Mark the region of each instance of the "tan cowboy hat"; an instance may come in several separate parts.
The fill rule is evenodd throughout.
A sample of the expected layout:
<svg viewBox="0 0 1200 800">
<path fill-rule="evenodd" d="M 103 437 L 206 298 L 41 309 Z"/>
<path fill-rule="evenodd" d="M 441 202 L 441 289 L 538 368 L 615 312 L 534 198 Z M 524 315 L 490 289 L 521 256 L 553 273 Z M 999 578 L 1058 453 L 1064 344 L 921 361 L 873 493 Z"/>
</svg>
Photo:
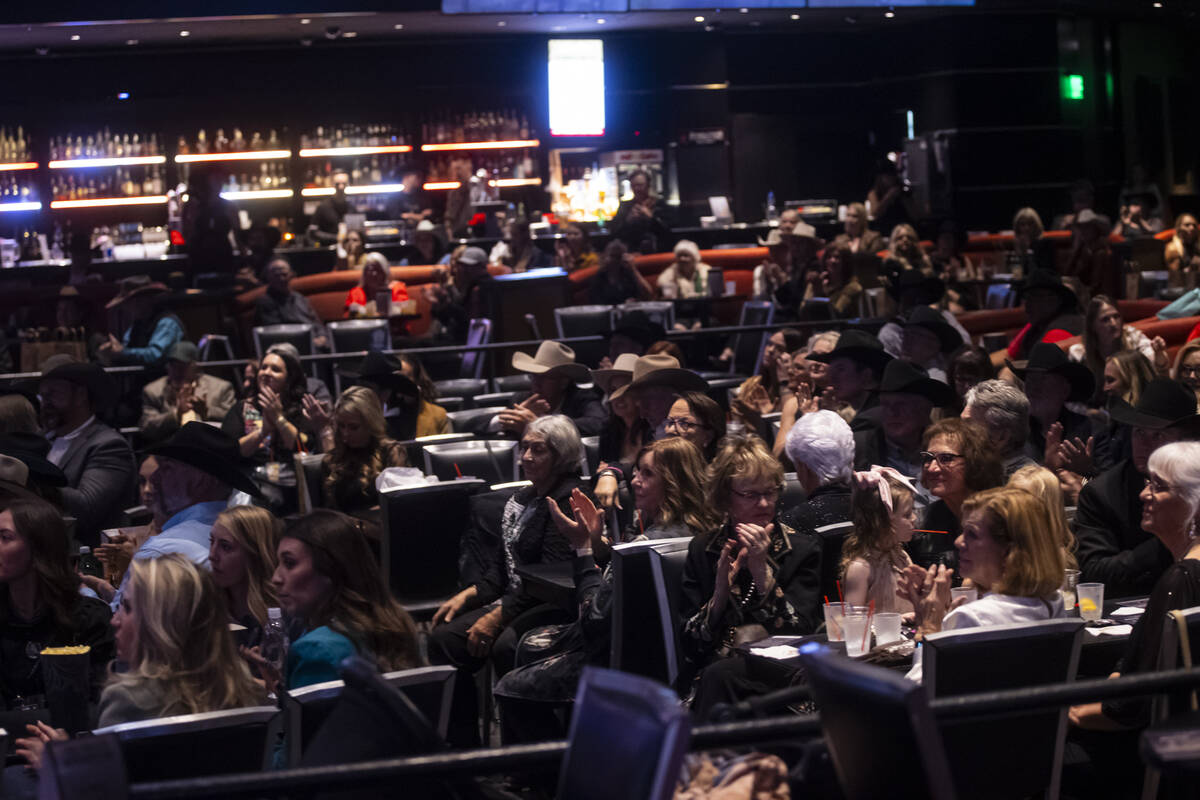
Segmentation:
<svg viewBox="0 0 1200 800">
<path fill-rule="evenodd" d="M 764 247 L 772 247 L 785 245 L 786 241 L 778 229 L 772 229 L 766 238 L 757 237 L 758 245 Z"/>
<path fill-rule="evenodd" d="M 134 298 L 149 294 L 162 294 L 170 291 L 166 285 L 160 282 L 150 280 L 149 276 L 143 275 L 136 275 L 123 279 L 118 283 L 119 289 L 118 295 L 106 304 L 106 309 L 112 309 Z"/>
<path fill-rule="evenodd" d="M 707 391 L 708 383 L 695 372 L 681 368 L 677 359 L 664 353 L 638 357 L 633 368 L 633 379 L 630 383 L 615 390 L 609 399 L 621 397 L 626 391 L 657 386 L 663 386 L 675 389 L 680 392 L 697 391 Z"/>
<path fill-rule="evenodd" d="M 638 359 L 637 355 L 630 353 L 620 354 L 610 369 L 603 369 L 591 370 L 591 374 L 594 385 L 603 392 L 605 396 L 610 396 L 615 390 L 613 384 L 623 378 L 632 379 L 634 367 Z"/>
<path fill-rule="evenodd" d="M 519 371 L 535 374 L 555 374 L 567 377 L 576 383 L 587 383 L 589 376 L 589 371 L 584 365 L 575 363 L 575 352 L 569 347 L 558 342 L 546 340 L 540 344 L 536 353 L 533 357 L 521 352 L 514 353 L 512 357 L 512 366 Z"/>
<path fill-rule="evenodd" d="M 800 219 L 794 226 L 790 235 L 797 238 L 803 238 L 818 239 L 816 228 Z"/>
<path fill-rule="evenodd" d="M 29 469 L 23 462 L 16 458 L 6 455 L 0 455 L 0 494 L 6 493 L 13 496 L 34 498 L 38 496 L 27 489 Z"/>
</svg>

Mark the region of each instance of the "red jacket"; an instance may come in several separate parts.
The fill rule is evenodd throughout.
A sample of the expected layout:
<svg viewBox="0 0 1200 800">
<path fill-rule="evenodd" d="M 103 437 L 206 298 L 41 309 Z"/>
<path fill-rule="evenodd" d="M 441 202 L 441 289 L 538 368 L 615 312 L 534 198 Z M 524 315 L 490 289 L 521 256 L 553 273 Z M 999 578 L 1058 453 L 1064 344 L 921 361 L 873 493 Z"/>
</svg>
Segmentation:
<svg viewBox="0 0 1200 800">
<path fill-rule="evenodd" d="M 351 289 L 347 296 L 344 308 L 348 312 L 351 306 L 356 304 L 364 307 L 370 301 L 374 301 L 374 297 L 368 298 L 364 290 L 361 286 L 356 286 Z M 391 292 L 391 299 L 393 303 L 408 301 L 409 297 L 406 286 L 402 281 L 395 281 L 390 284 Z"/>
</svg>

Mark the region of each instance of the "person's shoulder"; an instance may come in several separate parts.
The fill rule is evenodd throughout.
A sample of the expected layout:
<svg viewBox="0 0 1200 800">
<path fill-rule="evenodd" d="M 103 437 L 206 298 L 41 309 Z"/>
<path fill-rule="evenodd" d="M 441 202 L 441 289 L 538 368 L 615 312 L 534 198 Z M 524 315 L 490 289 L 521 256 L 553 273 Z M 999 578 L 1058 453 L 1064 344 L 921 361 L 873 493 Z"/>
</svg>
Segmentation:
<svg viewBox="0 0 1200 800">
<path fill-rule="evenodd" d="M 225 391 L 228 386 L 228 390 L 234 390 L 233 384 L 229 381 L 207 373 L 200 373 L 197 377 L 197 384 L 204 388 L 216 391 Z M 165 377 L 159 380 L 165 381 Z"/>
<path fill-rule="evenodd" d="M 82 630 L 98 626 L 108 626 L 112 615 L 111 609 L 108 603 L 102 601 L 97 598 L 79 594 L 71 606 L 71 615 L 72 621 L 77 629 Z"/>
<path fill-rule="evenodd" d="M 126 449 L 132 449 L 127 439 L 116 430 L 103 422 L 97 421 L 91 425 L 86 433 L 86 439 L 89 445 L 97 447 L 104 446 L 117 446 Z"/>
<path fill-rule="evenodd" d="M 99 721 L 98 728 L 145 720 L 159 716 L 163 698 L 155 682 L 145 681 L 117 680 L 109 683 L 102 692 L 99 703 Z"/>
<path fill-rule="evenodd" d="M 320 626 L 306 633 L 290 645 L 297 658 L 309 661 L 331 661 L 335 663 L 348 656 L 356 653 L 357 649 L 349 638 L 327 626 Z"/>
<path fill-rule="evenodd" d="M 160 396 L 164 394 L 167 384 L 167 376 L 162 376 L 144 385 L 143 390 L 144 394 L 151 396 Z"/>
</svg>

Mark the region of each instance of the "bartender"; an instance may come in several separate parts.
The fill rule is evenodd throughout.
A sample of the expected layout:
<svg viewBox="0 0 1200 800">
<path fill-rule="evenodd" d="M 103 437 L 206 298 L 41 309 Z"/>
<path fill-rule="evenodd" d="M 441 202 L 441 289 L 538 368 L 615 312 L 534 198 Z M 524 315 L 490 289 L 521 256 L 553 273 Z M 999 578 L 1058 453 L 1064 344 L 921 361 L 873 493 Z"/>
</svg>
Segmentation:
<svg viewBox="0 0 1200 800">
<path fill-rule="evenodd" d="M 419 222 L 428 218 L 432 213 L 432 209 L 428 208 L 421 186 L 420 173 L 415 170 L 408 170 L 403 173 L 401 180 L 402 189 L 393 195 L 387 210 L 388 218 L 392 220 L 403 220 L 410 227 L 416 226 Z"/>
<path fill-rule="evenodd" d="M 670 244 L 670 228 L 666 220 L 666 208 L 662 200 L 651 193 L 649 174 L 640 169 L 630 174 L 629 183 L 632 199 L 621 202 L 613 218 L 611 227 L 613 236 L 624 243 L 632 253 L 652 253 L 661 250 L 660 243 L 665 246 Z"/>
<path fill-rule="evenodd" d="M 355 213 L 356 209 L 350 205 L 346 195 L 346 189 L 349 183 L 349 175 L 343 171 L 333 173 L 334 194 L 320 203 L 310 220 L 308 235 L 310 240 L 318 244 L 333 244 L 337 241 L 339 227 L 348 213 Z"/>
</svg>

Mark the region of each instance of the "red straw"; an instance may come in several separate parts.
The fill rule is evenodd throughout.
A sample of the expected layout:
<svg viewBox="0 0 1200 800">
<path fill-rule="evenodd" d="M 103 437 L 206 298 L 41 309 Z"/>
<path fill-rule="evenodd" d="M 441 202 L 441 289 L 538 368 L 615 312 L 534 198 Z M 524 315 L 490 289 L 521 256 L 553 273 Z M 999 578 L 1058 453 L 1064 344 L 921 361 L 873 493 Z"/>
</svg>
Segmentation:
<svg viewBox="0 0 1200 800">
<path fill-rule="evenodd" d="M 826 605 L 829 605 L 830 603 L 827 595 L 823 595 L 824 601 Z"/>
<path fill-rule="evenodd" d="M 642 536 L 645 537 L 645 533 L 642 518 L 640 512 L 637 515 L 638 520 L 639 530 Z"/>
<path fill-rule="evenodd" d="M 866 645 L 870 632 L 871 621 L 874 613 L 875 602 L 873 598 L 870 602 L 861 648 L 864 652 L 866 649 Z"/>
<path fill-rule="evenodd" d="M 838 593 L 839 599 L 839 603 L 841 606 L 842 614 L 845 615 L 845 603 L 840 580 L 836 582 Z"/>
<path fill-rule="evenodd" d="M 454 466 L 455 470 L 458 478 L 462 478 L 463 476 L 460 469 L 458 464 L 455 461 Z"/>
</svg>

